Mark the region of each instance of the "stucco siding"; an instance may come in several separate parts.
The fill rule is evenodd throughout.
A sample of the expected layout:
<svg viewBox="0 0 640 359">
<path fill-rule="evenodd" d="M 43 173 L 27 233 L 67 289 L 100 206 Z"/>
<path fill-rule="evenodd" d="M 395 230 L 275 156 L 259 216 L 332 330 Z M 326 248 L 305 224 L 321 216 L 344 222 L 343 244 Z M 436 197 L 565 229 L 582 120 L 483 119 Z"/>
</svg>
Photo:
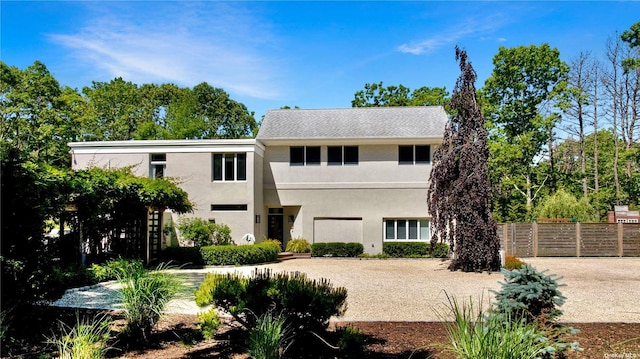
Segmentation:
<svg viewBox="0 0 640 359">
<path fill-rule="evenodd" d="M 285 223 L 285 240 L 300 237 L 314 243 L 314 220 L 320 218 L 362 218 L 362 236 L 365 253 L 375 254 L 382 252 L 382 243 L 384 219 L 389 218 L 429 218 L 426 200 L 427 186 L 425 181 L 423 188 L 411 189 L 335 189 L 287 190 L 265 189 L 265 207 L 277 207 L 300 206 L 301 209 L 292 227 L 287 230 L 287 223 Z"/>
<path fill-rule="evenodd" d="M 431 163 L 426 164 L 404 165 L 398 163 L 398 145 L 359 145 L 359 163 L 355 165 L 349 165 L 335 166 L 327 164 L 327 146 L 321 146 L 321 165 L 294 166 L 290 165 L 289 146 L 269 146 L 265 154 L 264 179 L 265 186 L 273 185 L 277 183 L 279 187 L 286 185 L 304 184 L 308 185 L 317 184 L 317 187 L 335 187 L 346 186 L 350 187 L 357 186 L 357 183 L 378 184 L 383 187 L 387 187 L 402 183 L 419 183 L 427 180 L 431 170 Z"/>
<path fill-rule="evenodd" d="M 172 215 L 176 221 L 181 217 L 197 217 L 228 225 L 232 232 L 232 239 L 238 243 L 246 233 L 261 233 L 263 228 L 254 226 L 254 216 L 263 210 L 261 195 L 262 188 L 263 158 L 261 146 L 257 146 L 253 140 L 206 140 L 204 141 L 129 141 L 124 143 L 114 142 L 71 144 L 73 156 L 73 169 L 82 169 L 91 167 L 116 168 L 131 166 L 134 174 L 138 176 L 149 177 L 151 172 L 150 161 L 150 153 L 166 153 L 166 168 L 163 175 L 177 179 L 180 187 L 188 193 L 190 201 L 195 205 L 193 211 L 182 216 Z M 246 153 L 246 180 L 234 181 L 213 181 L 213 157 L 214 153 Z M 212 210 L 211 205 L 247 205 L 247 210 Z M 258 206 L 256 211 L 256 201 Z"/>
</svg>

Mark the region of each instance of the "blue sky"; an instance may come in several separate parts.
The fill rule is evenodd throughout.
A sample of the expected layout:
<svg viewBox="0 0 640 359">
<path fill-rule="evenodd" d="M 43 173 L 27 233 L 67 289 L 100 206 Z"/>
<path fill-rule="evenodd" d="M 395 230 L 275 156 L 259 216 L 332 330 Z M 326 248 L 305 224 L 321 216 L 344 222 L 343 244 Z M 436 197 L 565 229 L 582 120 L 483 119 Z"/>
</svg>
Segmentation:
<svg viewBox="0 0 640 359">
<path fill-rule="evenodd" d="M 0 2 L 1 12 L 0 58 L 9 65 L 24 68 L 38 60 L 44 62 L 61 84 L 80 89 L 94 81 L 108 81 L 118 76 L 135 83 L 171 83 L 191 87 L 203 81 L 225 90 L 255 113 L 258 121 L 267 110 L 287 105 L 305 108 L 326 108 L 349 107 L 354 94 L 367 83 L 383 81 L 385 85 L 405 85 L 412 89 L 424 86 L 445 86 L 451 92 L 459 73 L 454 56 L 454 45 L 464 47 L 479 76 L 477 87 L 481 87 L 492 70 L 492 58 L 501 46 L 509 47 L 546 43 L 559 49 L 564 60 L 568 61 L 582 50 L 601 56 L 607 38 L 625 30 L 640 19 L 640 2 L 339 2 L 298 2 L 96 1 L 86 2 L 64 1 L 4 1 Z"/>
</svg>

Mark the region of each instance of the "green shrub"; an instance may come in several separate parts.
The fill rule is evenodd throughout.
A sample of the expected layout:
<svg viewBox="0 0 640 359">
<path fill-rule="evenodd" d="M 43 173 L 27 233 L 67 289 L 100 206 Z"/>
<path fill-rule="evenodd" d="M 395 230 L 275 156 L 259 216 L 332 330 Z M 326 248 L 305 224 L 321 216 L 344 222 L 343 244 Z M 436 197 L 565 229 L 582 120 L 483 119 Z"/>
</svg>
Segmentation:
<svg viewBox="0 0 640 359">
<path fill-rule="evenodd" d="M 145 271 L 143 263 L 139 260 L 118 258 L 118 259 L 107 261 L 104 265 L 94 264 L 88 269 L 98 281 L 104 281 L 116 279 L 120 277 L 125 276 L 129 273 L 135 273 Z"/>
<path fill-rule="evenodd" d="M 311 250 L 312 256 L 317 257 L 356 257 L 360 255 L 364 252 L 364 246 L 360 243 L 352 242 L 348 243 L 340 242 L 331 242 L 327 243 L 315 243 L 311 245 Z"/>
<path fill-rule="evenodd" d="M 219 224 L 199 218 L 184 218 L 180 220 L 178 227 L 183 237 L 193 241 L 196 246 L 223 245 L 228 245 L 232 244 L 231 231 L 227 225 L 223 224 Z"/>
<path fill-rule="evenodd" d="M 269 270 L 255 270 L 249 278 L 236 273 L 219 274 L 209 273 L 195 294 L 196 304 L 200 306 L 214 304 L 234 316 L 237 320 L 248 328 L 252 328 L 251 315 L 244 319 L 240 316 L 247 311 L 253 313 L 256 317 L 260 317 L 269 311 L 274 311 L 287 317 L 294 331 L 310 330 L 315 331 L 321 331 L 325 329 L 331 316 L 341 316 L 346 309 L 347 290 L 341 287 L 334 288 L 327 279 L 314 280 L 308 279 L 305 275 L 298 272 L 292 273 L 279 273 L 275 274 Z"/>
<path fill-rule="evenodd" d="M 107 343 L 110 338 L 110 322 L 104 317 L 100 318 L 96 318 L 91 321 L 85 321 L 78 318 L 76 325 L 71 328 L 60 321 L 60 334 L 48 339 L 48 342 L 56 346 L 59 358 L 64 359 L 97 359 L 103 357 L 107 349 Z"/>
<path fill-rule="evenodd" d="M 205 339 L 212 339 L 215 335 L 221 324 L 220 319 L 215 310 L 213 308 L 205 312 L 198 313 L 198 324 L 200 331 Z"/>
<path fill-rule="evenodd" d="M 447 243 L 439 242 L 434 245 L 433 251 L 430 255 L 434 258 L 448 258 L 449 256 L 449 246 Z"/>
<path fill-rule="evenodd" d="M 299 238 L 300 239 L 295 239 L 291 240 L 287 243 L 286 250 L 286 252 L 299 253 L 310 253 L 311 251 L 311 246 L 307 240 Z"/>
<path fill-rule="evenodd" d="M 273 262 L 277 261 L 280 250 L 280 246 L 272 242 L 265 242 L 252 245 L 232 246 L 211 246 L 201 247 L 200 251 L 203 261 L 207 265 L 242 265 L 264 263 Z"/>
<path fill-rule="evenodd" d="M 544 351 L 547 344 L 544 336 L 534 324 L 527 323 L 524 318 L 512 317 L 501 318 L 497 316 L 485 316 L 481 309 L 481 304 L 476 310 L 472 302 L 459 304 L 455 298 L 448 297 L 450 309 L 455 320 L 446 326 L 450 349 L 461 359 L 515 359 L 538 358 Z"/>
<path fill-rule="evenodd" d="M 505 282 L 501 282 L 502 289 L 498 292 L 492 291 L 496 296 L 495 310 L 501 314 L 507 314 L 511 313 L 515 316 L 522 316 L 530 323 L 536 322 L 543 318 L 545 322 L 554 321 L 562 315 L 562 311 L 558 307 L 562 305 L 566 299 L 558 289 L 557 276 L 547 275 L 543 272 L 539 272 L 533 267 L 529 265 L 524 265 L 520 270 L 516 269 L 511 271 L 503 270 L 502 272 L 505 276 Z"/>
<path fill-rule="evenodd" d="M 201 266 L 205 264 L 202 256 L 200 247 L 166 247 L 160 254 L 161 260 L 165 262 L 169 262 L 174 263 L 178 265 L 188 265 Z"/>
<path fill-rule="evenodd" d="M 444 258 L 448 257 L 449 246 L 445 243 L 436 243 L 433 249 L 433 253 L 431 250 L 431 244 L 428 242 L 383 242 L 383 253 L 395 258 L 416 258 L 425 257 Z"/>
<path fill-rule="evenodd" d="M 285 324 L 285 318 L 282 316 L 274 316 L 270 311 L 265 313 L 257 319 L 255 326 L 249 331 L 248 346 L 248 352 L 253 359 L 280 359 L 286 350 L 288 339 L 289 329 Z"/>
<path fill-rule="evenodd" d="M 383 242 L 383 252 L 393 257 L 398 258 L 412 258 L 429 257 L 430 253 L 430 243 L 426 242 Z"/>
<path fill-rule="evenodd" d="M 364 350 L 365 340 L 359 329 L 351 324 L 343 327 L 336 328 L 336 331 L 339 337 L 338 346 L 343 353 L 348 356 L 355 357 L 360 357 Z"/>
<path fill-rule="evenodd" d="M 125 311 L 124 315 L 126 322 L 126 333 L 133 338 L 140 338 L 146 341 L 151 333 L 151 331 L 159 319 L 169 301 L 178 293 L 180 284 L 175 278 L 163 271 L 168 266 L 161 264 L 152 273 L 134 266 L 129 267 L 124 271 L 117 273 L 117 279 L 122 285 L 120 292 L 123 300 Z"/>
<path fill-rule="evenodd" d="M 525 264 L 519 269 L 509 270 L 501 270 L 505 276 L 505 282 L 501 282 L 502 288 L 499 292 L 492 291 L 496 294 L 496 300 L 489 315 L 503 320 L 516 317 L 521 318 L 528 324 L 536 325 L 543 332 L 543 336 L 548 342 L 543 352 L 548 357 L 570 350 L 582 351 L 577 342 L 569 342 L 568 337 L 577 333 L 574 328 L 561 325 L 556 322 L 563 313 L 559 308 L 566 299 L 558 289 L 559 285 L 557 281 L 559 277 L 545 274 L 546 271 L 539 272 L 532 266 Z"/>
<path fill-rule="evenodd" d="M 99 280 L 89 266 L 89 268 L 85 266 L 77 264 L 72 264 L 74 265 L 60 266 L 54 265 L 52 269 L 52 277 L 54 277 L 61 291 L 63 291 L 69 288 L 73 288 L 95 284 L 99 281 Z"/>
</svg>

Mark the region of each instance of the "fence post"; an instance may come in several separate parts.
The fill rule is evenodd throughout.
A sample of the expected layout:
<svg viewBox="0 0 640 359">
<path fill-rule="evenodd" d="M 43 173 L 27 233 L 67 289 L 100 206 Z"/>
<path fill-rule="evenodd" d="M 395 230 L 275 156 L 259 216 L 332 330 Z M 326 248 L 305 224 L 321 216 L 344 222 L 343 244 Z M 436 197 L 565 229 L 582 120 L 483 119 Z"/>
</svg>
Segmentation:
<svg viewBox="0 0 640 359">
<path fill-rule="evenodd" d="M 511 242 L 512 246 L 511 253 L 513 255 L 517 255 L 516 250 L 517 229 L 517 227 L 516 223 L 511 223 L 511 229 L 510 227 L 511 235 Z"/>
<path fill-rule="evenodd" d="M 505 254 L 509 254 L 508 249 L 509 236 L 508 238 L 509 230 L 509 225 L 508 223 L 503 225 L 503 232 L 504 244 L 504 248 Z"/>
<path fill-rule="evenodd" d="M 533 256 L 534 258 L 538 256 L 538 225 L 537 221 L 534 221 L 533 224 L 532 228 L 533 234 Z"/>
<path fill-rule="evenodd" d="M 581 256 L 581 229 L 580 222 L 576 222 L 576 256 L 579 257 Z"/>
<path fill-rule="evenodd" d="M 622 223 L 617 223 L 617 236 L 618 242 L 617 240 L 618 246 L 618 251 L 619 257 L 623 257 L 624 253 L 623 242 L 624 224 Z"/>
</svg>

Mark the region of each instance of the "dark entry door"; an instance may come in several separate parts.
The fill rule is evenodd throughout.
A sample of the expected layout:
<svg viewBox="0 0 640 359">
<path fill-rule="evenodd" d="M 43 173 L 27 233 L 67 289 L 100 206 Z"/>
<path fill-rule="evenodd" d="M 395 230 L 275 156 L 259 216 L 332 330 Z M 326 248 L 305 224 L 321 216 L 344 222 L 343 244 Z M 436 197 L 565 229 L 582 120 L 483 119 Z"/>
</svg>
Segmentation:
<svg viewBox="0 0 640 359">
<path fill-rule="evenodd" d="M 269 208 L 268 223 L 268 238 L 277 240 L 282 243 L 284 238 L 283 233 L 283 208 Z"/>
</svg>

